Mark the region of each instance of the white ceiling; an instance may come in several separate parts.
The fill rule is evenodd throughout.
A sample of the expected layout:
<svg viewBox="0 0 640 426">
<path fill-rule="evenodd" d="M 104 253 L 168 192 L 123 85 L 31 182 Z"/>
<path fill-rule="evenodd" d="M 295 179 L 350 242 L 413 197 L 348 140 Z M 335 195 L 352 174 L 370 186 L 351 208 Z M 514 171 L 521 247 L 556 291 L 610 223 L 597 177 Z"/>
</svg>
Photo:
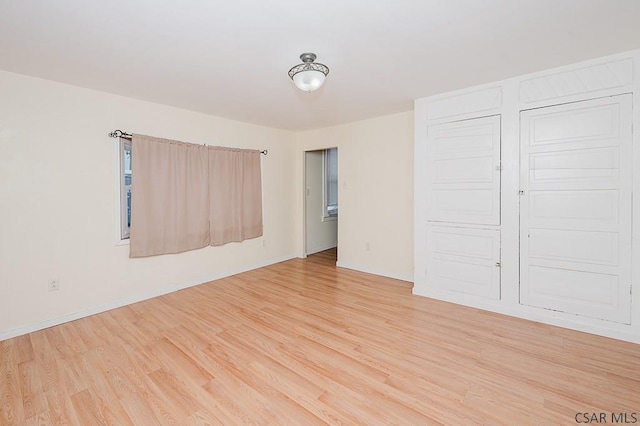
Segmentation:
<svg viewBox="0 0 640 426">
<path fill-rule="evenodd" d="M 413 99 L 640 47 L 640 0 L 329 0 L 308 2 L 288 0 L 187 0 L 183 1 L 133 0 L 88 1 L 84 0 L 0 0 L 0 69 L 277 128 L 299 130 L 323 127 L 412 109 Z M 310 94 L 297 90 L 287 75 L 288 69 L 299 62 L 299 53 L 313 51 L 331 70 L 324 87 Z"/>
</svg>

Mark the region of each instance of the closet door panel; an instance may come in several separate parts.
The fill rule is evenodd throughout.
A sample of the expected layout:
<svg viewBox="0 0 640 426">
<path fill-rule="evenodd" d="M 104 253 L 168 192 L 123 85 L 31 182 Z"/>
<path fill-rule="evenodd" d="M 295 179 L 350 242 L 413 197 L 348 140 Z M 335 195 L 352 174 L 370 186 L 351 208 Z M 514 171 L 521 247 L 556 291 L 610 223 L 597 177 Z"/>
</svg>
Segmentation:
<svg viewBox="0 0 640 426">
<path fill-rule="evenodd" d="M 615 230 L 619 229 L 620 213 L 619 190 L 548 190 L 537 190 L 529 189 L 529 198 L 528 221 L 530 226 L 537 227 L 567 229 L 605 230 Z"/>
<path fill-rule="evenodd" d="M 429 126 L 427 138 L 427 221 L 467 224 L 500 225 L 500 116 L 492 116 Z"/>
<path fill-rule="evenodd" d="M 500 230 L 437 226 L 429 226 L 427 234 L 427 281 L 431 287 L 451 292 L 462 293 L 489 299 L 500 299 Z"/>
<path fill-rule="evenodd" d="M 631 94 L 612 97 L 521 112 L 521 185 L 522 191 L 520 211 L 520 300 L 521 304 L 623 323 L 630 323 L 631 253 L 631 187 L 632 183 L 631 128 Z"/>
<path fill-rule="evenodd" d="M 528 241 L 528 248 L 530 258 L 603 265 L 617 266 L 619 261 L 619 235 L 615 232 L 601 232 L 574 230 L 563 230 L 534 228 L 529 230 Z"/>
<path fill-rule="evenodd" d="M 542 185 L 549 189 L 557 187 L 564 188 L 572 184 L 581 185 L 587 183 L 593 188 L 609 188 L 617 185 L 619 178 L 619 150 L 617 146 L 602 148 L 587 148 L 562 152 L 539 152 L 530 154 L 529 186 Z"/>
</svg>

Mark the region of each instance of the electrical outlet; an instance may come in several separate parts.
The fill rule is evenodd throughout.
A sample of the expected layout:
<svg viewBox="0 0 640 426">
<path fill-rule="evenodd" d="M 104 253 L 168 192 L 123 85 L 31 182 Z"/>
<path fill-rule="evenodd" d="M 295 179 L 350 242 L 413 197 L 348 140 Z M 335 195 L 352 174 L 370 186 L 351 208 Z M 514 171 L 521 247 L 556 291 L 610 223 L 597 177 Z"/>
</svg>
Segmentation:
<svg viewBox="0 0 640 426">
<path fill-rule="evenodd" d="M 60 283 L 58 279 L 50 279 L 48 285 L 48 290 L 49 292 L 58 291 L 60 288 Z"/>
<path fill-rule="evenodd" d="M 368 243 L 367 241 L 365 244 L 365 251 L 369 252 L 371 248 L 370 245 L 369 241 Z"/>
</svg>

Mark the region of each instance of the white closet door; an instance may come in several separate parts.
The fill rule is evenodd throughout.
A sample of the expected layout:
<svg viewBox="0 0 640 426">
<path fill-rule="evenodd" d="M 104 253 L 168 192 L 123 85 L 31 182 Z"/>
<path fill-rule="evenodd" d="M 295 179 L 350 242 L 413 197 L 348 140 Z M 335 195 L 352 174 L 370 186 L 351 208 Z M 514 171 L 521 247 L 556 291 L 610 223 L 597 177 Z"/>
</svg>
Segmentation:
<svg viewBox="0 0 640 426">
<path fill-rule="evenodd" d="M 632 111 L 631 94 L 544 108 L 521 112 L 521 188 L 524 192 L 521 197 L 520 240 L 521 259 L 520 270 L 520 300 L 522 304 L 623 323 L 630 323 L 632 184 L 632 158 L 631 151 L 632 129 Z"/>
<path fill-rule="evenodd" d="M 456 227 L 436 226 L 429 225 L 427 233 L 427 282 L 430 287 L 442 290 L 470 295 L 488 299 L 500 299 L 500 231 L 496 229 L 477 229 Z"/>
<path fill-rule="evenodd" d="M 429 126 L 427 138 L 427 220 L 453 223 L 495 225 L 500 225 L 500 116 L 492 116 Z"/>
</svg>

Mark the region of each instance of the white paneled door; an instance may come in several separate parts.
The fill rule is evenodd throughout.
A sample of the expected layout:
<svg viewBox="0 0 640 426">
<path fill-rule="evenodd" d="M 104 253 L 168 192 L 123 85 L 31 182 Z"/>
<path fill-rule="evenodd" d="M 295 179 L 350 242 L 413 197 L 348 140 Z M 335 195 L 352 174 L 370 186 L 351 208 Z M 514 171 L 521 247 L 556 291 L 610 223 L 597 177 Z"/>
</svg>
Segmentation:
<svg viewBox="0 0 640 426">
<path fill-rule="evenodd" d="M 500 116 L 491 116 L 428 126 L 427 140 L 427 220 L 432 221 L 467 224 L 500 225 Z"/>
<path fill-rule="evenodd" d="M 470 295 L 487 299 L 500 299 L 500 231 L 496 229 L 485 229 L 439 226 L 429 225 L 427 233 L 427 281 L 431 288 Z"/>
<path fill-rule="evenodd" d="M 526 305 L 622 323 L 630 323 L 632 187 L 632 95 L 617 96 L 525 111 L 521 112 L 520 282 L 520 302 Z"/>
</svg>

